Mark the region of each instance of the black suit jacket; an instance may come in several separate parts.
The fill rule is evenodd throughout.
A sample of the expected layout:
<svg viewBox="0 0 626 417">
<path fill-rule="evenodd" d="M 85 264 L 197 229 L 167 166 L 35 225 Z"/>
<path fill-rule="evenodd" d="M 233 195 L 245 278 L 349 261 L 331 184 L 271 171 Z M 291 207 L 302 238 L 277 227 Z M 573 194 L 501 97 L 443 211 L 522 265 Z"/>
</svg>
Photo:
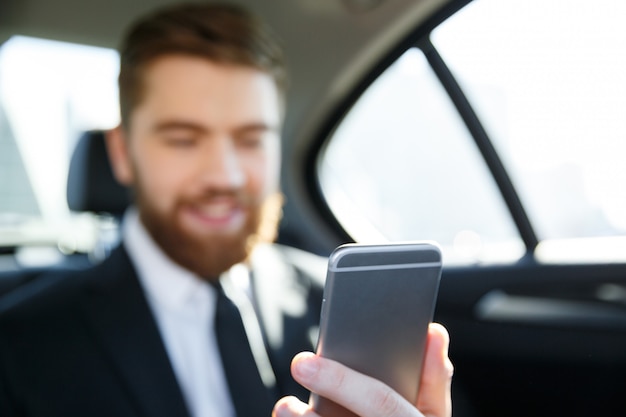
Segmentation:
<svg viewBox="0 0 626 417">
<path fill-rule="evenodd" d="M 184 417 L 189 415 L 157 327 L 127 252 L 122 245 L 102 264 L 84 271 L 55 272 L 41 277 L 4 297 L 0 303 L 0 417 L 24 416 Z M 290 359 L 299 351 L 313 349 L 320 312 L 325 260 L 291 248 L 272 245 L 259 248 L 253 258 L 253 285 L 269 355 L 277 380 L 279 396 L 290 394 L 306 400 L 308 393 L 292 379 L 289 372 Z M 269 415 L 272 405 L 259 405 L 259 416 Z"/>
</svg>

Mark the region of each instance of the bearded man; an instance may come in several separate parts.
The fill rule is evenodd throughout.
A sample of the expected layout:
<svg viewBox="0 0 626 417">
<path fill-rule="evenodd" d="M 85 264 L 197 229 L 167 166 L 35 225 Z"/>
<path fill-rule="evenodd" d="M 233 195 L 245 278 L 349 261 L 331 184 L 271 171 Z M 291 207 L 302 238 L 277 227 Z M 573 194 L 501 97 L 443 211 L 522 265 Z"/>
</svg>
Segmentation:
<svg viewBox="0 0 626 417">
<path fill-rule="evenodd" d="M 391 406 L 412 416 L 420 413 L 385 386 L 337 364 L 307 353 L 290 360 L 300 352 L 313 350 L 321 303 L 325 260 L 297 250 L 273 244 L 280 215 L 280 137 L 286 81 L 282 52 L 264 24 L 239 7 L 215 4 L 182 4 L 161 9 L 135 22 L 121 44 L 120 95 L 121 125 L 109 132 L 107 143 L 112 167 L 118 181 L 132 189 L 135 202 L 124 217 L 121 245 L 101 264 L 89 270 L 50 274 L 14 294 L 0 306 L 0 414 L 4 416 L 191 416 L 256 416 L 309 414 L 307 388 L 329 396 L 363 415 L 380 415 Z M 443 417 L 449 413 L 449 372 L 446 331 L 436 325 L 430 330 L 420 407 L 423 412 Z M 346 382 L 342 387 L 335 384 L 337 378 Z"/>
</svg>

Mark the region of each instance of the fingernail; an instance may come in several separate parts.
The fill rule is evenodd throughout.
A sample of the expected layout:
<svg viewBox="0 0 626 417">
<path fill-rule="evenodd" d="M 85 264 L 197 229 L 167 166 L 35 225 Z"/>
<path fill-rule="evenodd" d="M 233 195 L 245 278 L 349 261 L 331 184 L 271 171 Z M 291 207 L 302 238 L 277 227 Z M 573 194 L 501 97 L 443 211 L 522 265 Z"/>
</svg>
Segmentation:
<svg viewBox="0 0 626 417">
<path fill-rule="evenodd" d="M 319 364 L 315 355 L 308 355 L 300 358 L 295 364 L 296 370 L 299 375 L 304 378 L 308 379 L 313 377 L 319 370 Z"/>
</svg>

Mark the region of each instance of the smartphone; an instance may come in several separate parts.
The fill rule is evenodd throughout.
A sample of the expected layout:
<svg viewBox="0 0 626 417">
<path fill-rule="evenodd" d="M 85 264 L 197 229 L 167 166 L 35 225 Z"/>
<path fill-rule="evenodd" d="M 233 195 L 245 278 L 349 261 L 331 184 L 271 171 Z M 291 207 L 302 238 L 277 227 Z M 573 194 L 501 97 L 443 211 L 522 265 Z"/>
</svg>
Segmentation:
<svg viewBox="0 0 626 417">
<path fill-rule="evenodd" d="M 375 245 L 349 244 L 338 247 L 330 256 L 321 312 L 320 331 L 317 347 L 317 354 L 337 361 L 355 370 L 384 382 L 413 404 L 417 399 L 428 326 L 432 320 L 441 274 L 441 251 L 436 244 L 428 242 L 412 242 Z M 352 412 L 325 398 L 312 394 L 311 403 L 317 413 L 326 417 L 338 417 L 355 416 Z"/>
</svg>

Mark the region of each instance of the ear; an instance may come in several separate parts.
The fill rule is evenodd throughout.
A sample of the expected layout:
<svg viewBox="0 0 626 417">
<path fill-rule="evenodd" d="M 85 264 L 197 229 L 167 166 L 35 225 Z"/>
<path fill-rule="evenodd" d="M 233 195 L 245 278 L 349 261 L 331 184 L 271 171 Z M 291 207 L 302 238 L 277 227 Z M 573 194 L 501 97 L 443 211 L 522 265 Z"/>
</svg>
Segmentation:
<svg viewBox="0 0 626 417">
<path fill-rule="evenodd" d="M 125 129 L 120 125 L 113 129 L 106 132 L 105 136 L 106 140 L 107 151 L 112 170 L 115 177 L 121 184 L 128 186 L 132 185 L 134 181 L 134 170 L 132 169 L 132 165 L 128 140 Z"/>
</svg>

